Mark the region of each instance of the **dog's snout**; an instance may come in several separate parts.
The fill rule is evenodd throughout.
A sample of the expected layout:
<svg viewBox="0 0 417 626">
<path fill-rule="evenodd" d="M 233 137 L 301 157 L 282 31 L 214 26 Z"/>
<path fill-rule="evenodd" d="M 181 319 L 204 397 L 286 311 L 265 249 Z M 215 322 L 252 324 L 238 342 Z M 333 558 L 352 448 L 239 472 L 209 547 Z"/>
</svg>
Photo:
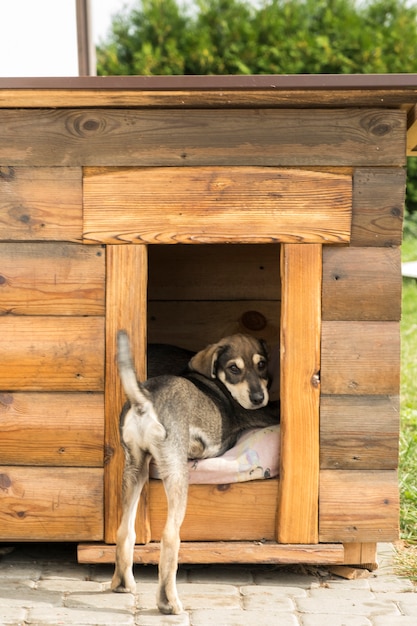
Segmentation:
<svg viewBox="0 0 417 626">
<path fill-rule="evenodd" d="M 264 399 L 264 395 L 263 391 L 257 391 L 250 394 L 250 401 L 251 401 L 253 405 L 259 405 L 263 403 Z"/>
</svg>

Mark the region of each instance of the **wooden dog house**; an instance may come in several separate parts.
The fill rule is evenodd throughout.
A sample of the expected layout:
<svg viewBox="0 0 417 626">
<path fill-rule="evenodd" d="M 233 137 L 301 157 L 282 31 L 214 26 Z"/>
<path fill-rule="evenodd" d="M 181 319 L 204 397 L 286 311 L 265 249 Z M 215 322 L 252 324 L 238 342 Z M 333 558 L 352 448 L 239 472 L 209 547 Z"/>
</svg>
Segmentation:
<svg viewBox="0 0 417 626">
<path fill-rule="evenodd" d="M 405 181 L 407 127 L 411 155 L 417 143 L 416 125 L 417 79 L 416 75 L 362 76 L 138 77 L 54 79 L 0 79 L 0 540 L 5 541 L 77 541 L 80 562 L 112 562 L 119 515 L 123 457 L 118 441 L 118 416 L 123 400 L 114 361 L 116 331 L 123 326 L 132 335 L 139 374 L 145 375 L 147 341 L 162 341 L 197 349 L 227 333 L 246 330 L 281 346 L 281 449 L 279 478 L 228 485 L 191 485 L 180 562 L 234 562 L 374 564 L 376 543 L 398 538 L 398 458 L 401 282 L 400 250 Z M 138 514 L 136 561 L 158 562 L 158 544 L 166 510 L 160 481 L 151 480 Z"/>
</svg>

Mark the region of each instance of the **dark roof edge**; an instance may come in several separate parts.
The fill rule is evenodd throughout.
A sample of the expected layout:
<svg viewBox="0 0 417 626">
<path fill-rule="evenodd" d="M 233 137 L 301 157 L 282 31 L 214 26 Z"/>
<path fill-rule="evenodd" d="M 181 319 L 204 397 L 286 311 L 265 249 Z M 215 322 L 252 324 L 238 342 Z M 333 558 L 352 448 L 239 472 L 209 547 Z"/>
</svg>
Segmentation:
<svg viewBox="0 0 417 626">
<path fill-rule="evenodd" d="M 146 90 L 153 91 L 206 90 L 276 90 L 294 91 L 303 90 L 370 90 L 417 90 L 417 74 L 407 74 L 331 74 L 309 75 L 304 74 L 296 75 L 210 75 L 200 76 L 192 75 L 178 76 L 122 76 L 78 77 L 56 77 L 0 78 L 0 89 L 23 90 L 27 89 L 64 90 L 70 89 L 77 90 Z"/>
</svg>

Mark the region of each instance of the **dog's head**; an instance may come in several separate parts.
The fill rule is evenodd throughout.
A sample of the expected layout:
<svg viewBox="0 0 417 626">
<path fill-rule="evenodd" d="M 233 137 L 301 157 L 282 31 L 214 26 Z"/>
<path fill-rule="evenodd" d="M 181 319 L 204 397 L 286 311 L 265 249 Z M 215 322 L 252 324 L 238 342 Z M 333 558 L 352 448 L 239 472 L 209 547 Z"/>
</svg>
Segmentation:
<svg viewBox="0 0 417 626">
<path fill-rule="evenodd" d="M 209 378 L 216 378 L 221 381 L 236 401 L 245 409 L 256 409 L 266 406 L 269 398 L 267 389 L 268 383 L 268 372 L 267 351 L 264 343 L 248 335 L 236 334 L 222 339 L 218 343 L 212 344 L 195 355 L 189 362 L 189 368 Z"/>
</svg>

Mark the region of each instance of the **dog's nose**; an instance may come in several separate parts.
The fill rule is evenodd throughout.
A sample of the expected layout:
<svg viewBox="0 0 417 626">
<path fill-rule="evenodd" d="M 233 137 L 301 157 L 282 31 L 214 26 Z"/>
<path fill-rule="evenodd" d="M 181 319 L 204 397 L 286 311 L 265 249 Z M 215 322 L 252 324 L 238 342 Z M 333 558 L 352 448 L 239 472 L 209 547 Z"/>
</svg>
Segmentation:
<svg viewBox="0 0 417 626">
<path fill-rule="evenodd" d="M 258 391 L 251 394 L 250 395 L 250 400 L 253 405 L 260 405 L 264 400 L 264 394 L 262 391 Z"/>
</svg>

